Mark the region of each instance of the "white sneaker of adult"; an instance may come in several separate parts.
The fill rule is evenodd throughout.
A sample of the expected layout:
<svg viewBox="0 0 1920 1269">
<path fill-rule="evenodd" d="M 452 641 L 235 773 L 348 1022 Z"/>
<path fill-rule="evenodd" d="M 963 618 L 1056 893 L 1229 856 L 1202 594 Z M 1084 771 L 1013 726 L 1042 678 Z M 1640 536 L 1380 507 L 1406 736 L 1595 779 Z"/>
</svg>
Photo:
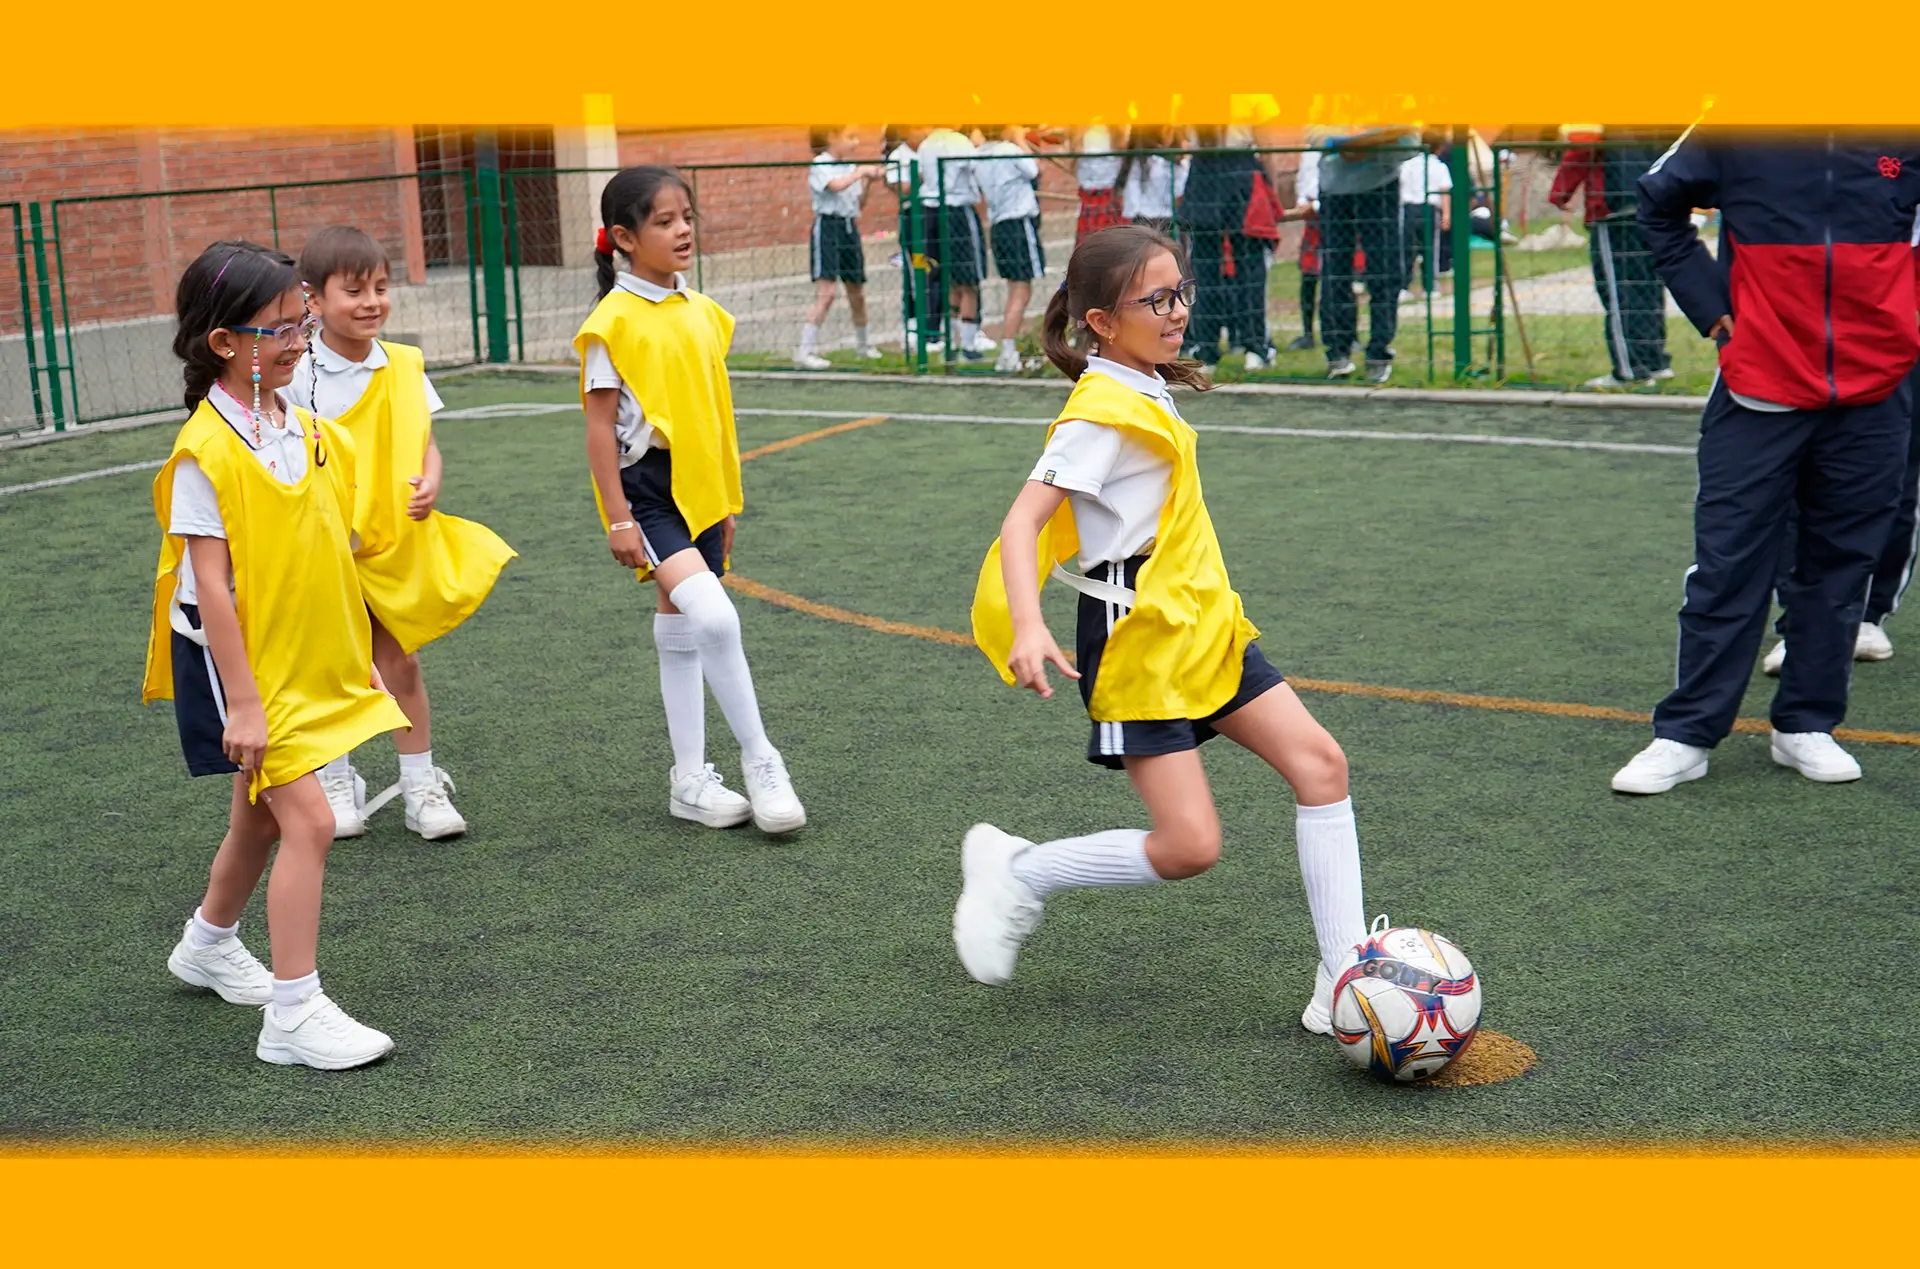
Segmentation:
<svg viewBox="0 0 1920 1269">
<path fill-rule="evenodd" d="M 782 757 L 775 751 L 765 757 L 743 762 L 745 784 L 754 822 L 764 832 L 777 835 L 796 831 L 806 825 L 806 813 L 794 790 Z"/>
<path fill-rule="evenodd" d="M 712 828 L 730 828 L 745 823 L 754 814 L 748 798 L 725 787 L 721 776 L 711 763 L 685 774 L 674 772 L 671 778 L 670 812 L 674 817 L 698 822 Z"/>
<path fill-rule="evenodd" d="M 815 371 L 830 370 L 833 364 L 827 359 L 812 353 L 804 353 L 795 355 L 794 362 L 795 368 L 804 370 Z"/>
<path fill-rule="evenodd" d="M 335 817 L 334 840 L 359 837 L 365 833 L 366 825 L 362 810 L 366 801 L 366 786 L 364 778 L 349 764 L 346 775 L 330 775 L 324 767 L 316 774 Z"/>
<path fill-rule="evenodd" d="M 1351 358 L 1347 357 L 1329 362 L 1327 374 L 1328 379 L 1339 379 L 1348 378 L 1355 374 L 1357 368 Z"/>
<path fill-rule="evenodd" d="M 1771 757 L 1776 764 L 1794 769 L 1808 779 L 1819 783 L 1843 783 L 1860 779 L 1863 773 L 1857 761 L 1837 744 L 1829 732 L 1788 733 L 1773 731 L 1771 741 Z"/>
<path fill-rule="evenodd" d="M 1708 773 L 1709 750 L 1667 739 L 1655 739 L 1612 777 L 1611 787 L 1619 792 L 1647 795 L 1663 793 L 1682 783 L 1701 778 Z"/>
<path fill-rule="evenodd" d="M 167 968 L 177 978 L 193 986 L 210 989 L 229 1003 L 259 1006 L 269 1002 L 272 992 L 272 974 L 249 952 L 236 936 L 230 936 L 211 945 L 196 948 L 190 937 L 192 923 L 190 919 L 180 941 L 168 957 Z"/>
<path fill-rule="evenodd" d="M 1761 667 L 1764 675 L 1776 677 L 1780 674 L 1786 658 L 1787 650 L 1786 640 L 1782 639 L 1773 646 L 1766 654 L 1762 661 Z"/>
<path fill-rule="evenodd" d="M 388 1054 L 395 1044 L 387 1034 L 356 1022 L 322 992 L 317 991 L 298 1007 L 284 1013 L 271 1003 L 262 1010 L 263 1022 L 255 1056 L 266 1062 L 281 1065 L 302 1065 L 325 1070 L 347 1069 L 367 1064 Z"/>
<path fill-rule="evenodd" d="M 1893 657 L 1893 647 L 1882 625 L 1878 623 L 1862 622 L 1858 630 L 1853 656 L 1855 661 L 1883 661 Z"/>
<path fill-rule="evenodd" d="M 985 824 L 976 824 L 963 839 L 963 889 L 955 909 L 953 927 L 956 950 L 965 971 L 976 981 L 990 985 L 1005 985 L 1013 975 L 1020 947 L 1037 925 L 1043 912 L 1043 901 L 1012 872 L 1012 860 L 1018 852 L 1033 844 Z"/>
<path fill-rule="evenodd" d="M 1301 1026 L 1312 1034 L 1332 1035 L 1331 1012 L 1333 997 L 1334 980 L 1322 961 L 1316 962 L 1314 976 L 1314 991 L 1301 1016 Z"/>
<path fill-rule="evenodd" d="M 449 791 L 457 791 L 450 776 L 442 769 L 436 767 L 416 776 L 403 771 L 400 782 L 405 811 L 405 826 L 427 840 L 436 840 L 465 833 L 468 827 L 466 822 L 454 808 L 448 796 Z"/>
</svg>

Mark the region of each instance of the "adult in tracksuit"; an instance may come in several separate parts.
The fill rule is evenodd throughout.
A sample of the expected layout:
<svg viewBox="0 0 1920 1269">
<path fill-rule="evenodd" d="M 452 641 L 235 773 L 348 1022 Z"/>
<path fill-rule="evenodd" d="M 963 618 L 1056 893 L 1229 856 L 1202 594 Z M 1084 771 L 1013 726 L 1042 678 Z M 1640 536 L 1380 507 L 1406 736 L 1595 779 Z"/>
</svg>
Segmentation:
<svg viewBox="0 0 1920 1269">
<path fill-rule="evenodd" d="M 1606 341 L 1612 366 L 1611 373 L 1588 381 L 1584 386 L 1598 388 L 1622 386 L 1671 376 L 1666 345 L 1665 295 L 1648 243 L 1636 220 L 1637 184 L 1659 155 L 1659 149 L 1613 129 L 1606 134 L 1611 144 L 1575 145 L 1563 153 L 1548 199 L 1564 209 L 1584 186 L 1584 209 L 1595 288 L 1603 308 Z"/>
<path fill-rule="evenodd" d="M 1906 376 L 1920 357 L 1915 259 L 1908 240 L 1920 196 L 1920 140 L 1805 133 L 1758 138 L 1694 131 L 1669 150 L 1639 182 L 1638 218 L 1665 284 L 1696 329 L 1720 343 L 1720 370 L 1704 411 L 1698 457 L 1694 558 L 1680 612 L 1676 686 L 1653 712 L 1654 741 L 1613 777 L 1619 792 L 1658 793 L 1706 774 L 1709 751 L 1731 731 L 1764 631 L 1790 504 L 1799 506 L 1799 533 L 1784 595 L 1791 648 L 1771 708 L 1773 760 L 1819 782 L 1857 780 L 1861 768 L 1831 737 L 1845 715 L 1855 637 L 1869 583 L 1895 518 L 1906 464 L 1911 402 Z M 1722 229 L 1717 260 L 1705 250 L 1689 219 L 1694 208 L 1720 208 Z"/>
<path fill-rule="evenodd" d="M 1259 166 L 1252 149 L 1222 149 L 1222 128 L 1201 126 L 1195 133 L 1201 150 L 1193 156 L 1178 217 L 1197 287 L 1196 305 L 1189 324 L 1190 354 L 1210 366 L 1220 359 L 1219 331 L 1229 329 L 1231 342 L 1248 352 L 1248 370 L 1265 365 L 1269 351 L 1266 317 L 1267 262 L 1264 244 L 1243 232 Z"/>
</svg>

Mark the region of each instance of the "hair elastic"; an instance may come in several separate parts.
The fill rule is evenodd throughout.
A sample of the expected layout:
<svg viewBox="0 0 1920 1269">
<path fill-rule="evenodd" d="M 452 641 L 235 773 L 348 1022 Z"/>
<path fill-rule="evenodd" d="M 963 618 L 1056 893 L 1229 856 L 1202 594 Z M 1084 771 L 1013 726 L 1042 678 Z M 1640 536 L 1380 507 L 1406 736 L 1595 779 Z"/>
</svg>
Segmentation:
<svg viewBox="0 0 1920 1269">
<path fill-rule="evenodd" d="M 615 253 L 615 245 L 610 238 L 606 228 L 602 227 L 596 233 L 595 249 L 598 254 L 610 256 Z"/>
</svg>

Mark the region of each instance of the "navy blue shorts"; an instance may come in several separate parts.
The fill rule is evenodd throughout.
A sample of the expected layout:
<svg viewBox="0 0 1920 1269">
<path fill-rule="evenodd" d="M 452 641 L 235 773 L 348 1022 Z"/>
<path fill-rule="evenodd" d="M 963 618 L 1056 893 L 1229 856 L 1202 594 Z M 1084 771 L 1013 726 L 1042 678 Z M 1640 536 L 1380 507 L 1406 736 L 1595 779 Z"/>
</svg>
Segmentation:
<svg viewBox="0 0 1920 1269">
<path fill-rule="evenodd" d="M 171 649 L 175 715 L 183 754 L 192 777 L 231 774 L 241 769 L 226 756 L 222 743 L 227 719 L 224 692 L 210 651 L 174 629 L 171 634 Z M 180 608 L 194 630 L 202 628 L 197 606 L 183 603 Z"/>
<path fill-rule="evenodd" d="M 977 286 L 986 276 L 986 247 L 978 213 L 970 206 L 949 206 L 944 209 L 945 243 L 930 233 L 932 253 L 942 253 L 940 264 L 946 282 L 951 285 Z"/>
<path fill-rule="evenodd" d="M 816 214 L 810 240 L 810 271 L 813 281 L 829 280 L 858 285 L 866 283 L 864 252 L 856 222 L 851 217 L 823 214 Z"/>
<path fill-rule="evenodd" d="M 1090 762 L 1112 769 L 1123 769 L 1126 756 L 1154 756 L 1196 749 L 1218 734 L 1213 725 L 1285 680 L 1266 658 L 1255 641 L 1247 646 L 1243 658 L 1239 690 L 1224 706 L 1201 719 L 1106 722 L 1093 721 L 1087 755 Z M 1083 703 L 1090 705 L 1103 651 L 1114 625 L 1129 610 L 1082 593 L 1079 597 L 1076 660 Z M 1146 556 L 1136 556 L 1120 564 L 1101 565 L 1088 574 L 1092 579 L 1132 588 Z"/>
<path fill-rule="evenodd" d="M 1045 259 L 1039 236 L 1038 216 L 996 222 L 991 226 L 990 235 L 995 269 L 1004 280 L 1030 282 L 1045 275 Z"/>
<path fill-rule="evenodd" d="M 672 451 L 649 447 L 640 460 L 622 469 L 621 480 L 635 522 L 641 534 L 644 549 L 650 564 L 656 568 L 665 560 L 690 547 L 698 549 L 711 572 L 718 576 L 725 575 L 724 532 L 721 523 L 711 526 L 695 538 L 672 497 Z"/>
</svg>

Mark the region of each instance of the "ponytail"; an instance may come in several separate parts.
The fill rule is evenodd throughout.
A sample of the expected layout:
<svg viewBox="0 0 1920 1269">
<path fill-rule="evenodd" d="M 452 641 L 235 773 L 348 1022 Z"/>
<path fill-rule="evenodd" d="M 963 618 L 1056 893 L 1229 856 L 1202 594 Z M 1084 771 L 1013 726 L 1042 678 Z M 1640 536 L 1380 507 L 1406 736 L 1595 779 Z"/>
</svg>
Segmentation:
<svg viewBox="0 0 1920 1269">
<path fill-rule="evenodd" d="M 616 283 L 617 273 L 613 254 L 611 249 L 604 250 L 597 246 L 594 255 L 597 288 L 596 302 L 610 293 Z"/>
<path fill-rule="evenodd" d="M 1063 282 L 1047 305 L 1042 319 L 1039 338 L 1043 354 L 1071 381 L 1077 381 L 1086 370 L 1087 356 L 1074 346 L 1080 333 L 1086 329 L 1083 324 L 1075 324 L 1070 316 L 1068 283 Z"/>
</svg>

